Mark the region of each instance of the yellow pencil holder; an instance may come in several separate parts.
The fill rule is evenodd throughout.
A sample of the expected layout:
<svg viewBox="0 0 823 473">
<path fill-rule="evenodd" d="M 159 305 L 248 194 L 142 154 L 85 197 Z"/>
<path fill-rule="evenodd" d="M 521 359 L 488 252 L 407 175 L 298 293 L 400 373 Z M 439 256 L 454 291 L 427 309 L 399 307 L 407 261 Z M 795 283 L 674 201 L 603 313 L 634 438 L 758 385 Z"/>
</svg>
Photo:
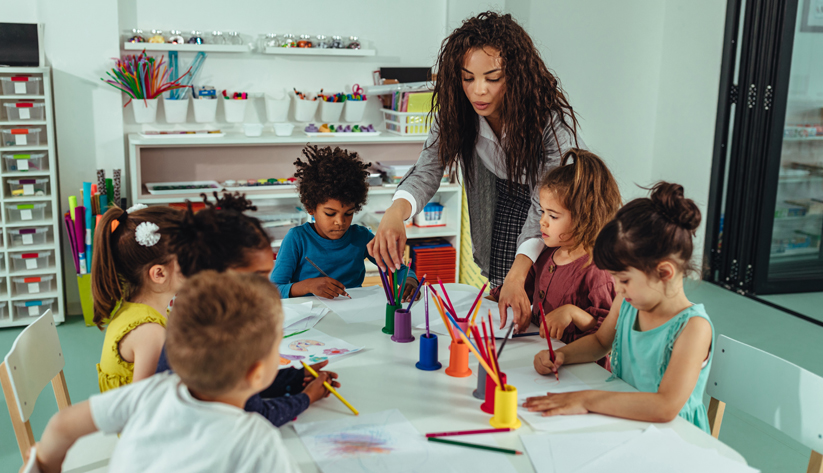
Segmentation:
<svg viewBox="0 0 823 473">
<path fill-rule="evenodd" d="M 511 385 L 506 385 L 505 391 L 498 387 L 495 388 L 494 414 L 489 423 L 495 428 L 509 428 L 516 429 L 521 427 L 521 422 L 518 417 L 517 412 L 517 406 L 518 402 L 517 395 L 517 389 Z"/>
<path fill-rule="evenodd" d="M 93 319 L 93 301 L 91 285 L 91 274 L 86 274 L 81 276 L 77 276 L 80 300 L 84 319 L 86 326 L 95 326 Z"/>
</svg>

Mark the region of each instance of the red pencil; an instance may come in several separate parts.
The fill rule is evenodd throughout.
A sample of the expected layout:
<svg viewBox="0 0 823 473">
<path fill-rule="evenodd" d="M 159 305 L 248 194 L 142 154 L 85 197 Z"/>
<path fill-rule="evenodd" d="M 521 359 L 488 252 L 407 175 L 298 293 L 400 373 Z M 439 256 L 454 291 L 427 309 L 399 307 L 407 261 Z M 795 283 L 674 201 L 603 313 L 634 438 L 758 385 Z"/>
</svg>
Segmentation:
<svg viewBox="0 0 823 473">
<path fill-rule="evenodd" d="M 554 364 L 556 359 L 553 349 L 551 341 L 551 337 L 548 330 L 546 323 L 544 310 L 542 304 L 540 304 L 541 319 L 548 344 L 548 346 L 550 353 L 551 360 Z M 559 374 L 557 370 L 555 372 L 556 378 L 559 382 Z"/>
<path fill-rule="evenodd" d="M 511 428 L 496 428 L 494 429 L 483 429 L 479 430 L 459 431 L 450 432 L 428 433 L 426 434 L 426 438 L 437 437 L 467 435 L 480 434 L 491 433 L 508 432 L 512 430 Z"/>
</svg>

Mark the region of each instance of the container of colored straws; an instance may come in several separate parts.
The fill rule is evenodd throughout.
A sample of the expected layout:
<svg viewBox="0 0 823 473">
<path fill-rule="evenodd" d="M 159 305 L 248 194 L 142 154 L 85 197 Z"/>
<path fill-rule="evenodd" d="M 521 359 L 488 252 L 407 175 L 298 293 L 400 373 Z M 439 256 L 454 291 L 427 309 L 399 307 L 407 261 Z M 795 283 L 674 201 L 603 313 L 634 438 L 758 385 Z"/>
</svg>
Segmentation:
<svg viewBox="0 0 823 473">
<path fill-rule="evenodd" d="M 385 323 L 382 332 L 390 335 L 394 335 L 395 327 L 395 311 L 402 309 L 402 296 L 409 269 L 407 265 L 402 278 L 398 272 L 392 273 L 386 273 L 379 269 L 383 288 L 387 299 L 387 303 L 385 315 Z"/>
</svg>

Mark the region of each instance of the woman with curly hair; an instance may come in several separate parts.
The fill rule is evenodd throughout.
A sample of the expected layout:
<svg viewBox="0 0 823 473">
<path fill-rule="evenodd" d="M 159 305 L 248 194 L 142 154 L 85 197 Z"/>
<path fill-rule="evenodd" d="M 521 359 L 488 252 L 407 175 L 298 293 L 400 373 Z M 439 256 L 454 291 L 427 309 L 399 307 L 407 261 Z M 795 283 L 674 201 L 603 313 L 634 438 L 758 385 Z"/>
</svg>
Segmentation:
<svg viewBox="0 0 823 473">
<path fill-rule="evenodd" d="M 466 21 L 443 41 L 437 61 L 437 80 L 434 87 L 432 110 L 437 112 L 429 135 L 417 163 L 402 180 L 369 248 L 381 268 L 398 269 L 406 239 L 404 222 L 422 210 L 438 189 L 445 168 L 455 172 L 459 166 L 464 180 L 470 219 L 474 260 L 494 287 L 502 285 L 498 303 L 503 324 L 506 320 L 506 308 L 511 307 L 521 332 L 528 327 L 530 301 L 523 287 L 526 275 L 544 248 L 540 227 L 540 209 L 537 185 L 541 177 L 559 164 L 560 158 L 568 149 L 584 147 L 577 137 L 577 119 L 556 78 L 548 69 L 528 34 L 508 15 L 486 12 Z"/>
<path fill-rule="evenodd" d="M 360 287 L 365 277 L 364 258 L 374 259 L 366 252 L 366 246 L 375 237 L 369 229 L 352 223 L 353 214 L 363 208 L 368 196 L 368 163 L 364 163 L 357 154 L 339 148 L 308 146 L 303 151 L 306 161 L 299 158 L 295 161 L 298 192 L 304 208 L 316 220 L 290 230 L 283 240 L 271 279 L 278 287 L 283 298 L 313 295 L 329 298 L 347 295 L 346 288 Z M 419 283 L 410 270 L 402 300 L 408 300 Z M 306 258 L 318 265 L 327 276 L 308 262 Z"/>
</svg>

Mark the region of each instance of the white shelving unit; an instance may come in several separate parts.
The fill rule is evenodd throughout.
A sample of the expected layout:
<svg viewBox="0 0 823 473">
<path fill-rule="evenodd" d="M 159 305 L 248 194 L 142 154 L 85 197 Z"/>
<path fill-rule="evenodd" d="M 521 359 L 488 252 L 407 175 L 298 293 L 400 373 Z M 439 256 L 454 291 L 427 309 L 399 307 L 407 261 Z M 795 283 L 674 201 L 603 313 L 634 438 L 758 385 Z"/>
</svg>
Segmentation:
<svg viewBox="0 0 823 473">
<path fill-rule="evenodd" d="M 168 51 L 191 52 L 208 52 L 231 53 L 247 53 L 251 51 L 251 46 L 248 44 L 240 45 L 190 44 L 154 43 L 143 42 L 145 43 L 135 43 L 125 42 L 122 49 L 128 51 Z"/>
<path fill-rule="evenodd" d="M 34 151 L 47 153 L 48 170 L 9 171 L 4 159 L 0 173 L 3 188 L 0 194 L 2 245 L 0 249 L 0 304 L 6 303 L 0 314 L 0 327 L 30 325 L 46 308 L 34 304 L 38 301 L 53 301 L 51 307 L 56 322 L 61 323 L 65 318 L 62 260 L 60 238 L 63 226 L 60 209 L 54 129 L 53 100 L 49 67 L 19 68 L 0 68 L 0 77 L 20 75 L 29 75 L 42 78 L 42 95 L 0 95 L 0 105 L 21 100 L 32 100 L 44 104 L 45 120 L 9 120 L 5 110 L 0 110 L 0 129 L 8 129 L 23 126 L 36 126 L 41 128 L 41 146 L 9 146 L 0 142 L 0 156 L 11 154 L 27 154 Z M 12 196 L 8 183 L 9 179 L 45 178 L 49 178 L 49 192 L 43 196 Z M 12 221 L 6 205 L 21 205 L 46 203 L 44 218 Z M 26 243 L 27 239 L 19 245 L 14 246 L 8 232 L 35 227 L 48 227 L 45 244 Z M 15 269 L 12 255 L 51 252 L 47 265 L 35 268 Z M 23 282 L 26 290 L 18 292 L 11 279 L 22 278 L 36 278 L 42 276 L 53 276 L 51 290 L 46 292 L 29 292 L 36 283 Z M 28 303 L 28 306 L 16 307 L 15 303 Z"/>
<path fill-rule="evenodd" d="M 264 54 L 273 55 L 298 56 L 327 56 L 350 57 L 364 57 L 376 55 L 376 50 L 368 49 L 341 49 L 319 48 L 295 48 L 273 47 L 266 47 L 263 52 Z"/>
</svg>

